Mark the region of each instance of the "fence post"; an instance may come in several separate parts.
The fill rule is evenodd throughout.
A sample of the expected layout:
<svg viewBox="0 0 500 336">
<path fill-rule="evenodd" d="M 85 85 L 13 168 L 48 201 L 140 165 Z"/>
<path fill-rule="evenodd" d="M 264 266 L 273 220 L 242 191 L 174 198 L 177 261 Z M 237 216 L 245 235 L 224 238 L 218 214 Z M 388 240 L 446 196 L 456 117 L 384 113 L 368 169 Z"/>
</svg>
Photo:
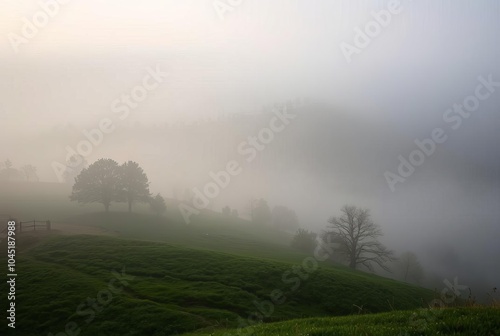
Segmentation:
<svg viewBox="0 0 500 336">
<path fill-rule="evenodd" d="M 46 221 L 47 229 L 49 232 L 51 229 L 51 223 L 48 219 L 47 223 Z"/>
</svg>

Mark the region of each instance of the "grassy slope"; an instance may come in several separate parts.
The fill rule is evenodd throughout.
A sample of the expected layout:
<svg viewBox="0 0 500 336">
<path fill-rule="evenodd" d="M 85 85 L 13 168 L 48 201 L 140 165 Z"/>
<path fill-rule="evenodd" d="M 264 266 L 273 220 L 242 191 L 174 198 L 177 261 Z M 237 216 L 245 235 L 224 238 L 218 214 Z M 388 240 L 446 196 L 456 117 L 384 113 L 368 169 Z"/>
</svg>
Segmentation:
<svg viewBox="0 0 500 336">
<path fill-rule="evenodd" d="M 304 258 L 304 253 L 292 250 L 289 246 L 290 237 L 282 232 L 276 231 L 269 228 L 262 229 L 242 220 L 238 221 L 212 213 L 206 212 L 191 224 L 187 225 L 171 218 L 158 217 L 154 215 L 120 212 L 112 212 L 108 214 L 100 213 L 93 213 L 67 218 L 66 223 L 93 226 L 119 235 L 124 238 L 141 239 L 165 242 L 179 246 L 200 248 L 248 256 L 274 259 L 288 261 L 296 261 Z"/>
<path fill-rule="evenodd" d="M 74 322 L 83 329 L 79 335 L 163 335 L 225 327 L 238 327 L 238 317 L 246 318 L 258 310 L 254 305 L 254 301 L 269 300 L 269 294 L 277 288 L 285 292 L 286 302 L 275 307 L 274 312 L 264 321 L 269 322 L 299 318 L 351 314 L 357 311 L 353 304 L 364 307 L 364 312 L 378 312 L 399 309 L 421 307 L 421 299 L 429 300 L 432 295 L 429 291 L 390 280 L 361 273 L 326 267 L 321 267 L 300 283 L 296 291 L 291 290 L 293 284 L 282 282 L 282 275 L 293 268 L 293 263 L 230 255 L 223 253 L 177 247 L 160 243 L 91 236 L 55 237 L 18 255 L 18 323 L 17 332 L 24 335 L 41 335 L 63 331 L 67 323 Z M 113 276 L 111 270 L 121 270 L 124 264 L 127 273 L 136 277 L 122 293 L 118 293 L 90 323 L 85 322 L 91 315 L 82 316 L 76 313 L 78 305 L 85 304 L 87 298 L 95 298 L 101 290 L 105 290 Z M 3 282 L 0 286 L 0 292 L 6 293 L 6 286 Z"/>
<path fill-rule="evenodd" d="M 425 309 L 413 311 L 399 311 L 367 315 L 304 319 L 261 325 L 255 325 L 242 329 L 225 330 L 212 333 L 199 333 L 187 334 L 184 336 L 197 336 L 206 335 L 217 336 L 240 335 L 269 336 L 354 336 L 362 335 L 379 336 L 411 336 L 432 335 L 493 336 L 500 335 L 500 308 L 463 308 L 453 309 L 449 308 L 441 310 L 437 309 L 433 310 Z"/>
<path fill-rule="evenodd" d="M 23 184 L 0 196 L 2 207 L 0 212 L 16 215 L 22 220 L 42 219 L 94 226 L 117 233 L 122 237 L 166 242 L 178 247 L 152 243 L 90 237 L 59 238 L 18 257 L 20 276 L 18 280 L 18 335 L 40 335 L 51 331 L 55 334 L 63 330 L 67 322 L 75 322 L 82 330 L 80 335 L 166 335 L 194 330 L 209 331 L 238 326 L 238 316 L 244 319 L 257 310 L 252 302 L 269 299 L 269 294 L 273 289 L 290 290 L 291 284 L 282 283 L 281 276 L 295 264 L 300 264 L 305 255 L 288 249 L 288 235 L 251 226 L 246 221 L 229 219 L 207 210 L 189 226 L 185 225 L 174 201 L 170 200 L 166 217 L 147 216 L 147 207 L 139 205 L 135 208 L 136 214 L 115 212 L 107 215 L 87 211 L 103 211 L 99 205 L 81 206 L 68 201 L 69 189 L 63 185 Z M 371 275 L 352 271 L 340 266 L 322 264 L 320 269 L 300 285 L 299 290 L 288 293 L 286 303 L 277 306 L 266 322 L 313 316 L 330 316 L 334 314 L 351 314 L 358 311 L 353 305 L 363 306 L 363 312 L 387 311 L 393 308 L 408 308 L 420 306 L 420 298 L 429 299 L 432 294 L 428 291 Z M 410 311 L 377 315 L 297 320 L 269 324 L 255 329 L 259 335 L 393 335 L 402 330 L 412 335 L 421 335 L 410 322 Z M 125 291 L 114 296 L 111 302 L 88 323 L 89 315 L 81 316 L 75 311 L 88 297 L 95 298 L 100 290 L 106 289 L 113 269 L 119 269 L 126 264 L 127 272 L 137 276 Z M 480 326 L 498 311 L 478 310 L 446 311 L 442 316 L 453 331 L 474 335 L 466 326 Z M 434 335 L 438 331 L 452 333 L 438 324 L 429 323 L 422 334 Z M 184 248 L 188 246 L 219 252 L 196 251 Z M 125 205 L 115 204 L 113 210 L 125 210 Z M 31 242 L 26 239 L 26 245 L 35 244 L 37 239 Z M 3 294 L 6 286 L 2 282 L 0 289 Z M 46 195 L 48 186 L 52 194 Z"/>
<path fill-rule="evenodd" d="M 71 187 L 64 184 L 52 183 L 0 183 L 0 213 L 12 215 L 19 220 L 25 221 L 34 220 L 50 220 L 54 223 L 60 223 L 96 226 L 128 238 L 152 240 L 157 240 L 184 246 L 191 246 L 237 253 L 247 255 L 291 259 L 296 259 L 293 252 L 288 248 L 290 239 L 289 235 L 279 231 L 259 228 L 242 219 L 227 218 L 219 213 L 208 211 L 204 211 L 198 216 L 191 217 L 192 221 L 190 225 L 186 225 L 182 217 L 176 200 L 167 199 L 167 213 L 160 217 L 151 214 L 147 205 L 143 204 L 134 205 L 134 213 L 130 214 L 126 212 L 126 203 L 113 203 L 111 208 L 113 212 L 109 214 L 103 213 L 103 207 L 99 204 L 92 204 L 83 206 L 69 200 L 68 196 L 71 191 Z"/>
</svg>

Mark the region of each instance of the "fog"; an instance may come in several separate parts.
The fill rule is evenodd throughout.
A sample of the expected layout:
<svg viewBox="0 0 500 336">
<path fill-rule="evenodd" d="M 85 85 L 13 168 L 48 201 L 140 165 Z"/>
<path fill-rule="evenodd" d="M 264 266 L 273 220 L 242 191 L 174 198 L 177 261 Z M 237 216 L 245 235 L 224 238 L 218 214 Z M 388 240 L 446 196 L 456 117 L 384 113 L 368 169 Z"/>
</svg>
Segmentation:
<svg viewBox="0 0 500 336">
<path fill-rule="evenodd" d="M 384 230 L 383 243 L 399 253 L 410 250 L 417 254 L 426 272 L 444 280 L 458 277 L 460 283 L 485 291 L 500 284 L 500 264 L 496 258 L 500 253 L 500 158 L 497 151 L 500 143 L 500 87 L 494 85 L 490 92 L 483 81 L 500 82 L 500 3 L 496 1 L 401 1 L 401 11 L 380 34 L 348 62 L 340 46 L 344 42 L 353 44 L 356 29 L 373 20 L 370 12 L 388 9 L 386 1 L 245 1 L 220 16 L 212 1 L 148 1 L 138 11 L 133 1 L 90 1 L 67 3 L 36 36 L 14 48 L 8 37 L 0 41 L 0 99 L 1 132 L 0 161 L 8 159 L 17 167 L 27 164 L 36 166 L 41 182 L 60 182 L 53 162 L 66 163 L 68 146 L 75 150 L 79 142 L 86 139 L 82 132 L 98 128 L 103 119 L 110 118 L 114 129 L 84 157 L 89 164 L 101 158 L 138 162 L 149 176 L 152 191 L 172 198 L 188 189 L 202 188 L 211 180 L 210 173 L 224 170 L 229 161 L 237 161 L 243 169 L 210 203 L 210 210 L 219 211 L 227 204 L 245 216 L 250 200 L 264 197 L 271 206 L 284 205 L 296 211 L 301 226 L 319 233 L 345 203 L 370 208 L 373 218 Z M 413 173 L 392 188 L 384 175 L 389 171 L 397 174 L 400 154 L 407 160 L 416 147 L 415 140 L 431 139 L 435 128 L 443 129 L 446 137 Z M 36 1 L 17 2 L 0 2 L 0 28 L 2 35 L 21 34 L 24 16 L 30 18 L 39 8 Z M 249 163 L 239 147 L 252 136 L 257 136 L 285 106 L 293 117 Z M 146 75 L 159 69 L 166 74 L 138 105 L 126 113 L 113 103 L 142 83 Z M 491 93 L 467 118 L 446 112 L 477 93 L 477 85 L 483 85 L 482 91 Z"/>
</svg>

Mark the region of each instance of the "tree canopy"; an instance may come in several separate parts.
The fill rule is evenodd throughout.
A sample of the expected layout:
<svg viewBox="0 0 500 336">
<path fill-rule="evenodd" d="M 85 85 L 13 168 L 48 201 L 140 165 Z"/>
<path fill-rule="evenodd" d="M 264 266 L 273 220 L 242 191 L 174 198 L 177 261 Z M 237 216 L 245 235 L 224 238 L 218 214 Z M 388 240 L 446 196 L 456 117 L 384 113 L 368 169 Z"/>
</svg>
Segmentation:
<svg viewBox="0 0 500 336">
<path fill-rule="evenodd" d="M 307 230 L 300 228 L 296 233 L 292 241 L 291 246 L 294 248 L 307 253 L 312 253 L 316 247 L 317 243 L 316 244 L 316 239 L 317 235 L 315 233 L 307 231 Z"/>
<path fill-rule="evenodd" d="M 119 181 L 120 197 L 128 203 L 128 211 L 131 212 L 133 203 L 138 201 L 143 202 L 148 202 L 150 198 L 149 183 L 148 178 L 137 162 L 129 161 L 120 166 L 119 172 Z"/>
<path fill-rule="evenodd" d="M 117 162 L 111 159 L 100 159 L 81 171 L 75 178 L 75 182 L 70 199 L 84 204 L 93 203 L 102 203 L 107 213 L 112 202 L 127 202 L 129 211 L 131 211 L 133 203 L 138 201 L 145 202 L 150 202 L 149 182 L 147 177 L 143 170 L 137 163 L 130 161 L 120 166 Z"/>
<path fill-rule="evenodd" d="M 272 216 L 271 211 L 268 204 L 266 200 L 262 199 L 252 200 L 251 205 L 250 214 L 252 222 L 253 222 L 260 225 L 266 225 L 270 224 L 272 220 Z"/>
<path fill-rule="evenodd" d="M 151 210 L 157 214 L 159 216 L 166 211 L 167 208 L 165 202 L 164 198 L 158 193 L 155 197 L 151 197 L 149 203 L 150 201 L 150 206 Z"/>
<path fill-rule="evenodd" d="M 296 212 L 284 206 L 275 206 L 272 211 L 272 219 L 274 227 L 278 229 L 287 231 L 294 232 L 299 228 L 299 224 Z"/>
<path fill-rule="evenodd" d="M 70 199 L 77 202 L 85 204 L 97 202 L 103 204 L 107 213 L 108 213 L 111 202 L 119 199 L 120 195 L 119 183 L 120 175 L 120 168 L 117 162 L 111 159 L 100 159 L 81 171 L 79 175 L 75 178 L 75 182 Z"/>
</svg>

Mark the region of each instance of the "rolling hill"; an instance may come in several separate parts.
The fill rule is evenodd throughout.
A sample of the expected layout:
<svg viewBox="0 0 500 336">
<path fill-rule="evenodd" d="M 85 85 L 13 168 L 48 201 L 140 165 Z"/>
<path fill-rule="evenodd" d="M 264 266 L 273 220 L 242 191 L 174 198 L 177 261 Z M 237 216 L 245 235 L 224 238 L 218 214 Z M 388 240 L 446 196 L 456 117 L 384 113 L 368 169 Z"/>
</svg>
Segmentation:
<svg viewBox="0 0 500 336">
<path fill-rule="evenodd" d="M 208 331 L 239 326 L 243 322 L 262 315 L 264 322 L 275 322 L 301 318 L 357 314 L 361 307 L 363 314 L 422 307 L 422 302 L 434 297 L 431 291 L 373 275 L 322 265 L 308 273 L 301 263 L 242 256 L 200 249 L 184 248 L 163 243 L 95 236 L 55 236 L 45 238 L 38 244 L 21 252 L 17 257 L 18 278 L 17 282 L 18 324 L 15 332 L 28 336 L 52 333 L 56 335 L 67 328 L 81 328 L 81 335 L 171 335 L 196 331 Z M 0 290 L 5 293 L 7 284 L 2 283 Z"/>
</svg>

